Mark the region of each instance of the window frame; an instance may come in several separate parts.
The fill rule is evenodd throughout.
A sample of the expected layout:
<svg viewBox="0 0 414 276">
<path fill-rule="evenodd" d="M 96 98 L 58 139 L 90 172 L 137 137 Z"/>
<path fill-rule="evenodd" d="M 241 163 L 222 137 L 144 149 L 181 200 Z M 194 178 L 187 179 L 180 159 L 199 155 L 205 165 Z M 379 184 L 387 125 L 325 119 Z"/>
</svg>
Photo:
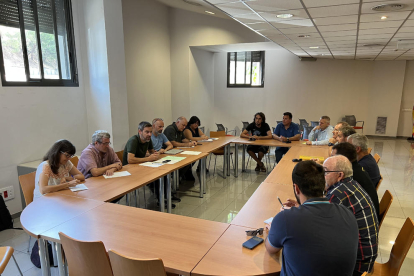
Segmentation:
<svg viewBox="0 0 414 276">
<path fill-rule="evenodd" d="M 237 53 L 239 52 L 228 52 L 227 55 L 227 88 L 264 88 L 265 72 L 265 51 L 244 51 L 244 53 L 250 52 L 260 52 L 261 54 L 260 58 L 261 70 L 262 73 L 261 78 L 261 85 L 252 85 L 252 67 L 253 61 L 251 60 L 250 80 L 250 84 L 238 84 L 236 83 L 237 71 Z M 234 53 L 235 55 L 235 79 L 234 84 L 230 84 L 230 55 Z M 246 68 L 246 62 L 245 60 L 245 64 L 244 68 Z M 245 76 L 245 80 L 246 78 L 246 74 L 244 74 Z"/>
<path fill-rule="evenodd" d="M 79 83 L 76 53 L 76 47 L 74 33 L 72 10 L 72 5 L 71 0 L 63 0 L 65 8 L 65 21 L 67 38 L 68 57 L 70 68 L 71 79 L 62 79 L 62 73 L 59 48 L 56 18 L 55 0 L 51 0 L 53 16 L 53 24 L 56 47 L 56 51 L 59 75 L 60 79 L 44 79 L 44 71 L 40 36 L 39 23 L 37 9 L 37 0 L 32 0 L 33 6 L 34 19 L 36 27 L 36 37 L 38 49 L 40 74 L 41 74 L 41 79 L 36 79 L 30 78 L 29 64 L 27 51 L 26 36 L 24 24 L 22 0 L 16 0 L 19 14 L 19 23 L 24 64 L 26 76 L 26 81 L 7 81 L 6 78 L 3 53 L 2 41 L 0 37 L 0 73 L 3 87 L 14 87 L 37 86 L 44 87 L 48 86 L 61 87 L 79 87 Z"/>
</svg>

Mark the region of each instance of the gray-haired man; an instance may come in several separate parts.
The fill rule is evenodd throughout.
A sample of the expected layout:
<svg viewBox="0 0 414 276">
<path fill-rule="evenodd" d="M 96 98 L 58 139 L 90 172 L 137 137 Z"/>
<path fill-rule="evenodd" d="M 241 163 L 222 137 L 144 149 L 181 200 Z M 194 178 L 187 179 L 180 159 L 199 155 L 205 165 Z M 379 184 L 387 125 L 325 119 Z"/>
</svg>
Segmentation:
<svg viewBox="0 0 414 276">
<path fill-rule="evenodd" d="M 114 151 L 110 146 L 110 135 L 107 131 L 103 130 L 97 130 L 92 136 L 92 143 L 90 144 L 83 150 L 77 166 L 78 170 L 87 178 L 94 176 L 99 176 L 104 174 L 110 176 L 116 171 L 121 169 L 122 165 L 121 161 L 118 157 Z"/>
</svg>

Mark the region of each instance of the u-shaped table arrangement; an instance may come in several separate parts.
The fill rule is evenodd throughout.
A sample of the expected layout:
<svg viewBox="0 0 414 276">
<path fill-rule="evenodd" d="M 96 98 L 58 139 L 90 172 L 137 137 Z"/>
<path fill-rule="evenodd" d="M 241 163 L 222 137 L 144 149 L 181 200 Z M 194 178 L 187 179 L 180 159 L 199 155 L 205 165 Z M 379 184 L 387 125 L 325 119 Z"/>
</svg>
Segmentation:
<svg viewBox="0 0 414 276">
<path fill-rule="evenodd" d="M 47 194 L 28 205 L 22 212 L 21 223 L 27 233 L 38 240 L 42 267 L 42 274 L 46 276 L 50 275 L 49 258 L 46 248 L 48 241 L 56 243 L 59 275 L 67 275 L 67 269 L 64 262 L 58 233 L 62 232 L 75 239 L 86 241 L 102 241 L 107 250 L 113 249 L 127 256 L 135 258 L 162 258 L 167 272 L 183 275 L 259 275 L 278 274 L 281 269 L 279 258 L 268 254 L 263 243 L 251 251 L 241 246 L 247 239 L 245 231 L 264 227 L 264 220 L 273 217 L 279 212 L 280 206 L 277 196 L 283 199 L 294 197 L 291 174 L 295 164 L 292 159 L 302 156 L 320 156 L 326 158 L 329 154 L 329 146 L 308 146 L 299 141 L 288 144 L 273 140 L 260 140 L 252 141 L 242 138 L 226 136 L 188 150 L 201 151 L 200 155 L 185 155 L 186 159 L 174 164 L 153 168 L 136 165 L 128 165 L 123 168 L 132 174 L 126 177 L 105 179 L 101 176 L 87 179 L 85 183 L 89 190 L 74 192 L 68 190 Z M 164 213 L 164 205 L 160 204 L 161 212 L 115 204 L 109 202 L 133 191 L 154 181 L 159 180 L 160 202 L 164 202 L 164 176 L 172 174 L 173 183 L 177 183 L 179 169 L 201 159 L 200 198 L 205 191 L 206 181 L 205 172 L 207 155 L 215 150 L 225 146 L 224 161 L 224 177 L 230 176 L 230 143 L 235 143 L 235 165 L 234 176 L 238 178 L 238 146 L 243 144 L 242 171 L 244 171 L 245 147 L 250 144 L 277 147 L 292 147 L 289 151 L 270 173 L 266 179 L 257 189 L 230 224 L 217 222 L 171 214 L 171 197 L 167 198 L 168 213 Z M 170 196 L 171 182 L 168 176 L 167 190 Z M 263 238 L 268 234 L 264 233 Z"/>
</svg>

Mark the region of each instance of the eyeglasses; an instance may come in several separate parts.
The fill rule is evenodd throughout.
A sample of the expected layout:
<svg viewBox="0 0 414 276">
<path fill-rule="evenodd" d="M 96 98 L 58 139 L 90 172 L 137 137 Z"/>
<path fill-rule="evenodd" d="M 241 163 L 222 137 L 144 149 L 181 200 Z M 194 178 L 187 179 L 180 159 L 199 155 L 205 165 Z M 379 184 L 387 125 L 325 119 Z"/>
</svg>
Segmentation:
<svg viewBox="0 0 414 276">
<path fill-rule="evenodd" d="M 260 228 L 255 230 L 250 230 L 246 231 L 246 235 L 249 236 L 257 236 L 259 233 L 259 235 L 263 235 L 264 228 Z"/>
<path fill-rule="evenodd" d="M 326 175 L 332 172 L 336 172 L 340 173 L 343 171 L 331 171 L 325 170 L 324 173 Z"/>
<path fill-rule="evenodd" d="M 98 141 L 98 143 L 103 145 L 106 146 L 111 145 L 111 142 L 109 142 L 103 143 Z"/>
<path fill-rule="evenodd" d="M 76 155 L 71 155 L 62 151 L 59 152 L 64 155 L 66 155 L 64 156 L 68 158 L 72 158 Z"/>
</svg>

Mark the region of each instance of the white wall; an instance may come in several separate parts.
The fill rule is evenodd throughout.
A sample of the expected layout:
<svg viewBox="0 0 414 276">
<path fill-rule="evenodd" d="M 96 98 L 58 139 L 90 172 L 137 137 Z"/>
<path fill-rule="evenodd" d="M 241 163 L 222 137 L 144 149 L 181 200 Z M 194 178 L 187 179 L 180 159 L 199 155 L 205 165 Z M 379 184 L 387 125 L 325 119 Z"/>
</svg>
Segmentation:
<svg viewBox="0 0 414 276">
<path fill-rule="evenodd" d="M 284 111 L 291 111 L 296 122 L 301 118 L 317 121 L 321 115 L 329 115 L 333 122 L 338 122 L 345 115 L 354 114 L 358 120 L 365 120 L 365 134 L 375 134 L 376 116 L 388 116 L 388 123 L 386 136 L 396 136 L 405 66 L 405 61 L 370 62 L 364 61 L 319 59 L 315 62 L 300 61 L 297 57 L 282 49 L 280 50 L 266 51 L 265 62 L 265 88 L 227 88 L 227 53 L 216 53 L 214 61 L 215 71 L 214 85 L 215 89 L 214 102 L 214 120 L 222 123 L 230 129 L 241 128 L 241 121 L 252 121 L 255 113 L 263 110 L 270 126 L 275 126 L 277 120 L 281 120 Z M 386 109 L 384 105 L 391 107 Z"/>
<path fill-rule="evenodd" d="M 399 118 L 398 130 L 397 135 L 400 136 L 411 137 L 413 129 L 413 117 L 412 112 L 414 104 L 414 61 L 408 61 L 405 74 L 405 78 L 403 92 L 401 100 L 400 119 Z"/>
<path fill-rule="evenodd" d="M 168 23 L 169 17 L 169 8 L 159 2 L 150 0 L 122 0 L 124 37 L 125 45 L 126 69 L 126 73 L 128 96 L 129 135 L 133 135 L 137 133 L 138 123 L 145 120 L 151 122 L 155 117 L 160 117 L 164 119 L 166 125 L 171 123 L 172 119 L 171 114 L 171 85 L 170 62 L 170 39 Z"/>
<path fill-rule="evenodd" d="M 87 143 L 87 131 L 85 97 L 82 70 L 82 53 L 80 49 L 80 39 L 76 40 L 80 87 L 0 87 L 0 127 L 3 131 L 0 140 L 0 187 L 14 186 L 15 194 L 15 199 L 5 202 L 12 214 L 21 211 L 21 202 L 17 172 L 17 164 L 27 162 L 42 158 L 46 152 L 56 140 L 64 138 L 72 142 L 75 146 L 79 153 Z M 74 12 L 73 16 L 75 37 L 79 37 L 78 13 Z M 80 0 L 72 0 L 73 11 L 77 10 Z"/>
</svg>

